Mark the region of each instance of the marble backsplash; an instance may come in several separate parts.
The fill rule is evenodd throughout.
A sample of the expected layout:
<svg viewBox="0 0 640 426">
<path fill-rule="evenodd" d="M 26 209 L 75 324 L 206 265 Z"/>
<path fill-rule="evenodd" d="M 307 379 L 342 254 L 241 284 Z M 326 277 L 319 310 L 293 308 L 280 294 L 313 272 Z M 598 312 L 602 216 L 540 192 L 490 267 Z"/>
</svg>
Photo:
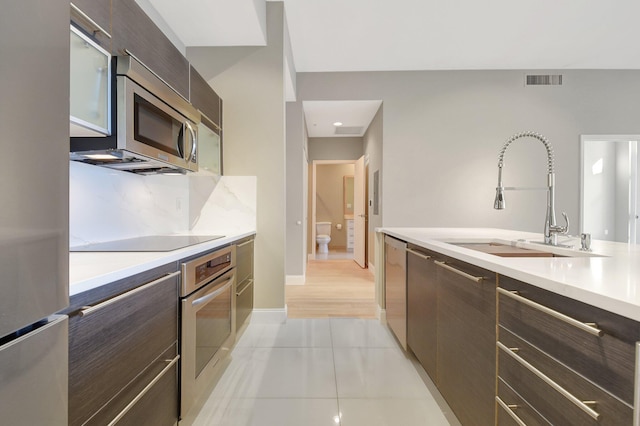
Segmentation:
<svg viewBox="0 0 640 426">
<path fill-rule="evenodd" d="M 144 176 L 70 161 L 70 246 L 144 236 L 188 233 L 211 234 L 227 234 L 233 232 L 247 232 L 256 230 L 256 177 L 234 176 L 216 177 L 202 173 L 193 173 L 183 176 L 166 176 L 160 175 Z"/>
</svg>

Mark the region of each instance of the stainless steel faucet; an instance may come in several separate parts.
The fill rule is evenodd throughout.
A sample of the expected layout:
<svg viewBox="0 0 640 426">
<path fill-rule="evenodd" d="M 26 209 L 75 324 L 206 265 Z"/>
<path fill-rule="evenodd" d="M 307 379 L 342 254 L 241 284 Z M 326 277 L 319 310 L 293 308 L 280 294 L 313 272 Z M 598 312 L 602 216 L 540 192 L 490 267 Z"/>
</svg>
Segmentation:
<svg viewBox="0 0 640 426">
<path fill-rule="evenodd" d="M 499 154 L 498 171 L 498 185 L 496 188 L 496 195 L 494 203 L 494 208 L 499 210 L 505 209 L 506 205 L 504 195 L 504 190 L 537 189 L 547 189 L 547 203 L 546 216 L 544 228 L 544 244 L 557 245 L 557 234 L 567 234 L 569 227 L 569 220 L 565 212 L 562 213 L 566 223 L 565 227 L 556 224 L 555 211 L 555 192 L 554 188 L 555 182 L 553 150 L 548 140 L 543 136 L 534 132 L 523 132 L 514 135 L 508 139 L 502 148 Z M 504 164 L 504 155 L 507 149 L 514 141 L 524 137 L 532 137 L 542 142 L 546 149 L 547 153 L 547 165 L 548 169 L 547 182 L 547 187 L 543 188 L 528 188 L 504 187 L 502 180 L 502 171 Z"/>
</svg>

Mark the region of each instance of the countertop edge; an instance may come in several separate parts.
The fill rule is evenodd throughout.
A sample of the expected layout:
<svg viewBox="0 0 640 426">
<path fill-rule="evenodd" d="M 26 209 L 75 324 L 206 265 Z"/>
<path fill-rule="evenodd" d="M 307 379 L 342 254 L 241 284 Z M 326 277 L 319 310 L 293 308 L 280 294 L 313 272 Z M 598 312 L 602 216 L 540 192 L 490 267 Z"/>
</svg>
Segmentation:
<svg viewBox="0 0 640 426">
<path fill-rule="evenodd" d="M 256 231 L 252 230 L 229 235 L 215 240 L 197 244 L 176 250 L 165 252 L 71 252 L 69 258 L 70 281 L 69 286 L 69 296 L 73 296 L 146 271 L 172 262 L 176 262 L 213 249 L 227 245 L 247 237 L 255 235 Z"/>
</svg>

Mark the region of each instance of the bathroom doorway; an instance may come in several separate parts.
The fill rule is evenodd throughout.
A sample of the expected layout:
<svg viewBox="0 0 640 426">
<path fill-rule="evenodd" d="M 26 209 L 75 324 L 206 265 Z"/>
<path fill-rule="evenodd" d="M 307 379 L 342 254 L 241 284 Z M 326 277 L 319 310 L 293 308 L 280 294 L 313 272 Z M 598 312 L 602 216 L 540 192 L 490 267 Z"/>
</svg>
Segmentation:
<svg viewBox="0 0 640 426">
<path fill-rule="evenodd" d="M 366 248 L 367 238 L 366 213 L 366 175 L 364 166 L 356 167 L 357 162 L 364 164 L 364 159 L 355 160 L 314 160 L 310 166 L 309 210 L 311 214 L 309 225 L 308 251 L 310 260 L 324 260 L 347 259 L 354 260 L 354 254 L 358 254 L 360 267 L 366 268 Z"/>
</svg>

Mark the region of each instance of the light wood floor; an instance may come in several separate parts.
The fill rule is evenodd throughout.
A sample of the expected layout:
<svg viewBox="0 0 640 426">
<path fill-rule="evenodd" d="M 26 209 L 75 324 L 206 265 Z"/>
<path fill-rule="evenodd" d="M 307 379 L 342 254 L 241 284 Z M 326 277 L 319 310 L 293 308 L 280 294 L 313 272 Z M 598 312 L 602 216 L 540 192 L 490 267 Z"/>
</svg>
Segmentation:
<svg viewBox="0 0 640 426">
<path fill-rule="evenodd" d="M 324 318 L 331 317 L 354 318 L 376 318 L 375 289 L 373 277 L 369 270 L 360 268 L 353 260 L 310 260 L 307 265 L 306 281 L 304 285 L 285 285 L 285 298 L 287 306 L 287 314 L 289 318 Z"/>
</svg>

